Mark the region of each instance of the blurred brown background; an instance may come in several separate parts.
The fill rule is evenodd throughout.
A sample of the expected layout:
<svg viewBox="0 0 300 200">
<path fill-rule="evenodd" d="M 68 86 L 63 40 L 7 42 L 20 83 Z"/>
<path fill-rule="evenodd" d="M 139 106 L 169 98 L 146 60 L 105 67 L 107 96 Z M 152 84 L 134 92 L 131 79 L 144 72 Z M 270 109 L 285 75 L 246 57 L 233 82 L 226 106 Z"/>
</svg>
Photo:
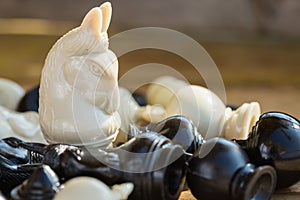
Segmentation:
<svg viewBox="0 0 300 200">
<path fill-rule="evenodd" d="M 300 107 L 298 103 L 300 99 L 300 79 L 298 74 L 300 70 L 300 28 L 299 24 L 300 14 L 300 2 L 296 0 L 197 0 L 182 1 L 176 0 L 152 1 L 140 0 L 112 0 L 113 8 L 113 16 L 110 29 L 110 36 L 128 29 L 147 26 L 162 27 L 173 29 L 181 32 L 198 41 L 209 53 L 219 68 L 225 84 L 228 104 L 241 104 L 242 102 L 256 100 L 261 103 L 263 111 L 276 110 L 287 112 L 300 118 Z M 88 0 L 53 0 L 49 1 L 31 0 L 0 0 L 0 76 L 10 78 L 22 84 L 27 89 L 38 83 L 42 65 L 47 53 L 55 41 L 64 33 L 70 29 L 79 25 L 84 15 L 91 8 L 99 5 L 104 1 Z M 151 50 L 142 50 L 136 52 L 132 52 L 120 58 L 120 77 L 136 65 L 153 62 L 165 64 L 173 67 L 181 72 L 194 84 L 203 84 L 201 77 L 194 76 L 188 63 L 177 57 L 161 51 Z"/>
<path fill-rule="evenodd" d="M 289 113 L 300 119 L 300 74 L 300 1 L 296 0 L 191 0 L 184 1 L 176 0 L 112 0 L 113 10 L 113 16 L 109 32 L 110 36 L 128 29 L 147 26 L 170 28 L 181 32 L 198 41 L 207 51 L 216 63 L 223 78 L 226 89 L 227 103 L 238 105 L 244 102 L 256 100 L 260 102 L 263 111 L 277 110 Z M 70 29 L 79 25 L 84 15 L 91 8 L 99 5 L 104 1 L 86 0 L 0 0 L 0 76 L 11 79 L 21 84 L 28 89 L 38 84 L 45 57 L 50 48 L 59 37 Z M 173 54 L 157 50 L 141 50 L 129 53 L 119 58 L 120 64 L 120 76 L 137 65 L 148 63 L 160 63 L 170 66 L 179 71 L 194 84 L 204 84 L 202 78 L 194 74 L 191 66 L 184 60 Z M 277 199 L 298 199 L 298 194 L 288 197 L 278 195 Z M 191 195 L 185 194 L 183 199 L 192 199 Z M 141 73 L 140 78 L 147 76 Z"/>
</svg>

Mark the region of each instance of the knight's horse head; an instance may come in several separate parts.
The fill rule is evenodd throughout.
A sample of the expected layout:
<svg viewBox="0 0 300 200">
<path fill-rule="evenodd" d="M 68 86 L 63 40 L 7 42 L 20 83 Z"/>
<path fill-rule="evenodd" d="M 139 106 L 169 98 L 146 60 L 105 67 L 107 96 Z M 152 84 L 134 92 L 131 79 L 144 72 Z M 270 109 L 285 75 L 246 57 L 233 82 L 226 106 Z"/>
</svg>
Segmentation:
<svg viewBox="0 0 300 200">
<path fill-rule="evenodd" d="M 119 126 L 113 119 L 119 106 L 118 75 L 118 61 L 114 53 L 108 49 L 108 37 L 107 32 L 111 19 L 112 11 L 111 4 L 107 2 L 98 7 L 91 9 L 84 18 L 80 26 L 70 31 L 57 41 L 50 51 L 46 59 L 41 78 L 40 99 L 40 110 L 41 126 L 46 139 L 50 142 L 59 142 L 78 143 L 78 138 L 74 139 L 71 132 L 83 132 L 87 135 L 85 139 L 88 139 L 88 133 L 93 133 L 92 137 L 101 137 L 94 134 L 104 132 L 104 135 L 111 135 Z M 60 141 L 54 138 L 58 131 L 64 132 L 64 136 L 60 136 Z M 92 121 L 88 115 L 92 113 L 99 119 Z M 74 114 L 79 113 L 79 119 L 74 121 Z M 99 121 L 103 122 L 100 126 Z M 94 126 L 97 125 L 99 130 Z"/>
<path fill-rule="evenodd" d="M 83 97 L 92 104 L 110 114 L 116 111 L 119 105 L 118 80 L 117 82 L 118 74 L 118 62 L 114 53 L 108 49 L 108 40 L 107 31 L 111 18 L 111 7 L 109 3 L 105 3 L 99 7 L 94 8 L 87 14 L 78 30 L 69 33 L 71 37 L 70 43 L 66 43 L 68 52 L 73 54 L 66 59 L 63 65 L 64 75 L 65 79 L 69 85 L 75 88 L 80 94 Z M 72 41 L 74 39 L 77 41 L 81 40 L 80 43 Z M 76 39 L 72 37 L 75 34 Z M 68 33 L 65 37 L 67 40 Z"/>
</svg>

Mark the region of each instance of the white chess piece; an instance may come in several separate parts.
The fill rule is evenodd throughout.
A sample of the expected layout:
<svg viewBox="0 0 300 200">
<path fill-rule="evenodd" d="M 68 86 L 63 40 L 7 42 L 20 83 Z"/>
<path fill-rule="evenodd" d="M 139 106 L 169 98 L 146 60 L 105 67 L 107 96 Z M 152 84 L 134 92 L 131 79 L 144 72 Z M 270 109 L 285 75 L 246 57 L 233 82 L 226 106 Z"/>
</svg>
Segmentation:
<svg viewBox="0 0 300 200">
<path fill-rule="evenodd" d="M 12 110 L 16 110 L 17 107 L 19 102 L 24 95 L 25 93 L 24 89 L 21 86 L 15 82 L 4 78 L 0 78 L 0 105 L 1 105 Z"/>
<path fill-rule="evenodd" d="M 107 30 L 110 24 L 112 8 L 110 2 L 106 2 L 99 7 L 95 7 L 89 11 L 83 20 L 80 26 L 72 30 L 66 34 L 56 42 L 48 54 L 46 59 L 41 78 L 39 106 L 40 120 L 42 131 L 46 139 L 50 143 L 66 143 L 76 145 L 88 145 L 107 146 L 114 138 L 118 132 L 120 125 L 120 119 L 117 111 L 119 106 L 118 75 L 118 61 L 114 53 L 108 49 L 108 39 Z"/>
<path fill-rule="evenodd" d="M 54 200 L 110 200 L 123 200 L 127 199 L 129 195 L 133 190 L 133 183 L 126 183 L 118 185 L 114 185 L 111 189 L 105 184 L 97 179 L 90 177 L 78 177 L 70 180 L 65 183 L 62 190 L 58 192 L 54 198 Z"/>
<path fill-rule="evenodd" d="M 180 114 L 190 118 L 197 127 L 200 134 L 207 139 L 210 138 L 219 136 L 229 139 L 247 139 L 249 133 L 261 114 L 260 106 L 257 102 L 245 103 L 233 112 L 231 108 L 227 108 L 217 95 L 206 88 L 195 85 L 188 85 L 186 86 L 182 86 L 170 95 L 168 103 L 165 103 L 165 98 L 163 95 L 161 98 L 157 95 L 152 101 L 152 103 L 161 104 L 165 105 L 166 112 L 168 117 L 171 116 Z M 164 82 L 162 86 L 157 85 L 157 94 L 160 94 L 159 90 L 165 91 L 168 88 L 174 88 L 174 84 L 177 80 L 173 78 L 173 81 L 164 81 L 160 79 L 159 83 Z M 148 99 L 153 97 L 147 96 Z M 170 78 L 166 79 L 170 80 Z"/>
<path fill-rule="evenodd" d="M 9 137 L 15 137 L 27 142 L 33 142 L 46 143 L 45 139 L 44 139 L 40 129 L 39 121 L 39 117 L 38 113 L 30 111 L 28 112 L 21 113 L 14 111 L 11 110 L 2 106 L 0 106 L 0 139 L 6 138 Z"/>
<path fill-rule="evenodd" d="M 146 94 L 147 102 L 151 105 L 159 104 L 165 107 L 167 107 L 168 106 L 173 95 L 177 93 L 181 88 L 189 85 L 189 83 L 171 76 L 162 76 L 152 81 L 152 84 L 150 84 L 146 92 Z"/>
<path fill-rule="evenodd" d="M 120 106 L 118 110 L 121 120 L 121 130 L 125 133 L 129 133 L 130 128 L 130 124 L 135 124 L 137 125 L 141 122 L 146 123 L 154 123 L 163 120 L 166 116 L 166 114 L 164 108 L 160 105 L 155 105 L 139 106 L 132 96 L 131 92 L 125 88 L 120 87 L 119 89 L 120 97 Z"/>
</svg>

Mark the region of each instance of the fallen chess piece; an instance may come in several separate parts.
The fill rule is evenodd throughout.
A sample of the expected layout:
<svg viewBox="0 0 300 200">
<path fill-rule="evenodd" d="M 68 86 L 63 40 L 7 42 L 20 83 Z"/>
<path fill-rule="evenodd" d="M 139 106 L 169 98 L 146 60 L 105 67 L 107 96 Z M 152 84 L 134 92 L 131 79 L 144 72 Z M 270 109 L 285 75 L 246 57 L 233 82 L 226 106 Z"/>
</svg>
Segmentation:
<svg viewBox="0 0 300 200">
<path fill-rule="evenodd" d="M 0 185 L 0 189 L 5 196 L 9 196 L 11 190 L 17 186 L 30 177 L 33 172 L 42 162 L 43 156 L 35 151 L 31 151 L 28 149 L 22 147 L 22 144 L 25 144 L 22 140 L 15 138 L 11 137 L 0 140 L 0 170 L 1 174 Z M 26 146 L 34 150 L 41 149 L 46 146 L 45 144 L 35 143 L 26 143 Z"/>
<path fill-rule="evenodd" d="M 154 105 L 157 104 L 161 105 L 165 108 L 167 108 L 174 94 L 175 94 L 182 88 L 186 86 L 189 86 L 189 83 L 171 76 L 164 76 L 160 77 L 156 78 L 158 79 L 153 80 L 146 91 L 146 97 L 147 101 L 150 105 Z"/>
<path fill-rule="evenodd" d="M 133 190 L 133 183 L 124 183 L 119 185 L 115 185 L 110 188 L 105 184 L 99 180 L 91 177 L 78 177 L 70 180 L 63 184 L 63 189 L 56 194 L 54 200 L 110 200 L 126 200 L 130 194 Z"/>
<path fill-rule="evenodd" d="M 130 129 L 130 124 L 134 124 L 136 125 L 141 124 L 145 124 L 154 123 L 163 120 L 165 117 L 165 111 L 162 106 L 158 105 L 149 106 L 151 105 L 143 106 L 139 106 L 132 96 L 132 94 L 125 88 L 120 87 L 119 89 L 120 97 L 120 106 L 118 110 L 121 120 L 121 130 L 126 133 L 129 133 Z"/>
<path fill-rule="evenodd" d="M 178 145 L 173 145 L 170 140 L 163 136 L 153 133 L 148 133 L 139 135 L 121 146 L 110 150 L 105 155 L 97 150 L 93 154 L 91 149 L 87 151 L 83 149 L 79 151 L 75 149 L 71 151 L 69 149 L 61 150 L 59 154 L 51 153 L 51 159 L 45 158 L 44 163 L 52 167 L 52 168 L 61 179 L 66 180 L 80 176 L 88 176 L 96 178 L 111 186 L 118 183 L 132 182 L 134 185 L 134 189 L 129 199 L 159 199 L 178 199 L 184 184 L 186 168 L 185 163 L 186 159 L 183 149 Z"/>
<path fill-rule="evenodd" d="M 9 137 L 16 137 L 28 142 L 30 141 L 35 142 L 46 143 L 42 133 L 41 133 L 39 121 L 39 117 L 38 113 L 29 111 L 27 112 L 21 113 L 11 110 L 8 108 L 1 106 L 0 107 L 0 139 L 6 138 Z"/>
<path fill-rule="evenodd" d="M 256 167 L 252 164 L 249 163 L 249 159 L 241 147 L 233 142 L 220 138 L 213 138 L 204 143 L 201 148 L 198 155 L 192 158 L 188 165 L 187 182 L 192 194 L 198 199 L 212 200 L 219 199 L 244 200 L 251 200 L 270 199 L 276 185 L 276 172 L 272 166 L 266 166 Z"/>
<path fill-rule="evenodd" d="M 219 97 L 211 91 L 203 87 L 196 85 L 189 85 L 181 80 L 176 80 L 175 78 L 165 77 L 160 77 L 152 83 L 146 93 L 148 101 L 153 104 L 160 104 L 164 106 L 168 117 L 168 116 L 179 115 L 183 115 L 191 119 L 198 128 L 198 132 L 206 139 L 217 137 L 224 137 L 227 139 L 247 139 L 250 131 L 259 117 L 261 113 L 259 104 L 257 102 L 245 103 L 235 110 L 233 111 L 230 107 L 226 107 Z"/>
<path fill-rule="evenodd" d="M 249 136 L 248 140 L 237 141 L 246 151 L 250 158 L 251 162 L 258 166 L 269 165 L 273 166 L 276 170 L 278 176 L 277 189 L 289 187 L 296 183 L 300 180 L 300 164 L 299 166 L 300 158 L 300 122 L 293 117 L 287 114 L 279 112 L 267 112 L 260 116 L 260 117 Z"/>
<path fill-rule="evenodd" d="M 20 85 L 13 81 L 8 79 L 2 78 L 0 78 L 0 105 L 5 107 L 11 110 L 16 110 L 18 104 L 21 98 L 24 96 L 25 92 L 23 88 Z"/>
<path fill-rule="evenodd" d="M 204 142 L 202 136 L 198 133 L 197 129 L 193 124 L 193 122 L 189 119 L 183 116 L 173 116 L 165 119 L 156 123 L 153 123 L 135 130 L 130 131 L 133 136 L 134 134 L 132 133 L 137 132 L 135 135 L 140 134 L 146 134 L 149 132 L 155 132 L 166 137 L 172 141 L 172 143 L 180 145 L 186 152 L 194 155 Z"/>
<path fill-rule="evenodd" d="M 9 138 L 2 140 L 4 147 L 0 153 L 0 166 L 4 172 L 1 177 L 0 188 L 3 191 L 9 192 L 15 187 L 19 185 L 32 174 L 32 171 L 43 164 L 50 166 L 52 170 L 56 173 L 62 183 L 76 177 L 83 176 L 95 177 L 110 186 L 121 183 L 132 182 L 134 185 L 134 189 L 129 199 L 162 199 L 173 200 L 177 199 L 183 189 L 186 172 L 186 163 L 188 155 L 186 154 L 181 146 L 174 144 L 167 138 L 157 133 L 149 132 L 150 133 L 138 135 L 117 148 L 106 149 L 106 152 L 97 148 L 86 148 L 69 145 L 59 144 L 53 144 L 47 145 L 36 143 L 26 143 L 14 138 Z"/>
<path fill-rule="evenodd" d="M 109 1 L 98 7 L 91 9 L 84 18 L 80 26 L 70 31 L 57 41 L 47 55 L 42 73 L 40 84 L 39 111 L 41 128 L 45 138 L 50 143 L 64 143 L 76 145 L 86 145 L 102 147 L 107 147 L 115 137 L 120 127 L 120 119 L 117 111 L 119 106 L 118 75 L 118 60 L 114 53 L 108 49 L 108 39 L 107 30 L 110 23 L 112 10 Z"/>
</svg>

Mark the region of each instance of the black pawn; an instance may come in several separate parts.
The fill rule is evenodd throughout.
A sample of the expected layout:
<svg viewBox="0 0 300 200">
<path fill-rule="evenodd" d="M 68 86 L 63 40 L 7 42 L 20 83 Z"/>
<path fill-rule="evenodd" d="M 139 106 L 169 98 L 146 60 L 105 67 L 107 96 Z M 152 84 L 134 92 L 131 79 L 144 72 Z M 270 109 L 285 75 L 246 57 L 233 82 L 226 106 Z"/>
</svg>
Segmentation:
<svg viewBox="0 0 300 200">
<path fill-rule="evenodd" d="M 56 175 L 51 169 L 50 167 L 46 165 L 42 165 L 35 170 L 28 180 L 24 181 L 23 183 L 12 190 L 11 195 L 11 200 L 52 200 L 59 188 L 59 184 L 60 186 L 58 179 Z"/>
<path fill-rule="evenodd" d="M 241 145 L 247 153 L 252 163 L 258 166 L 269 165 L 273 166 L 276 170 L 278 178 L 277 189 L 287 188 L 297 183 L 300 179 L 300 122 L 294 117 L 282 112 L 268 112 L 261 115 L 255 126 L 253 128 L 247 140 L 238 140 L 237 143 Z"/>
<path fill-rule="evenodd" d="M 20 101 L 18 106 L 17 111 L 21 112 L 32 111 L 38 112 L 39 104 L 39 86 L 36 86 L 26 93 L 22 99 Z"/>
<path fill-rule="evenodd" d="M 146 106 L 148 104 L 146 98 L 145 99 L 145 95 L 142 94 L 137 92 L 134 92 L 132 95 L 136 102 L 141 106 Z"/>
<path fill-rule="evenodd" d="M 249 159 L 242 149 L 236 144 L 222 138 L 213 138 L 202 144 L 201 150 L 198 155 L 193 157 L 189 163 L 188 169 L 187 180 L 188 185 L 192 193 L 197 199 L 212 200 L 220 199 L 243 200 L 255 200 L 270 199 L 272 193 L 276 184 L 276 173 L 272 166 L 267 166 L 255 167 L 253 164 L 249 163 Z"/>
</svg>

